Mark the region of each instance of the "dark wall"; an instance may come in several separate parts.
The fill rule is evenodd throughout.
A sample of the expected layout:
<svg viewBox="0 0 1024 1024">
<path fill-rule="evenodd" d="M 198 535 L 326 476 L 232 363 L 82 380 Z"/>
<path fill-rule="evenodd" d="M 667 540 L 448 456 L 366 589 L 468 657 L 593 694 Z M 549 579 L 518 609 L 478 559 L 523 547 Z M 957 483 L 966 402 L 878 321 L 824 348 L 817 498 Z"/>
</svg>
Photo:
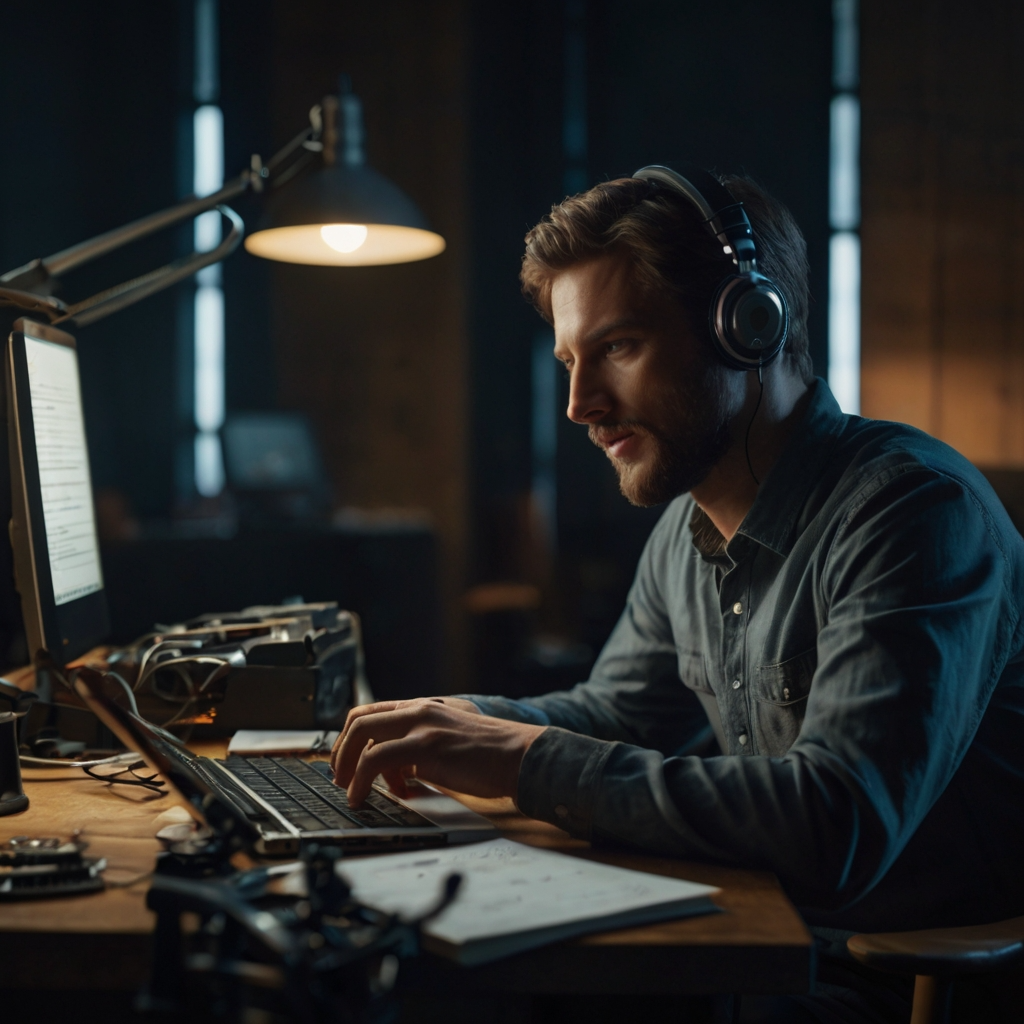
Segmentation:
<svg viewBox="0 0 1024 1024">
<path fill-rule="evenodd" d="M 770 5 L 746 1 L 718 7 L 651 0 L 642 9 L 605 0 L 519 3 L 508 1 L 476 6 L 472 40 L 470 165 L 473 258 L 471 264 L 473 514 L 476 581 L 530 577 L 543 584 L 546 605 L 539 622 L 599 648 L 619 612 L 643 542 L 661 511 L 632 509 L 619 494 L 611 467 L 580 430 L 563 419 L 558 432 L 558 548 L 553 575 L 540 581 L 530 549 L 539 543 L 530 517 L 531 457 L 531 348 L 545 325 L 519 296 L 517 276 L 524 232 L 567 193 L 573 167 L 583 162 L 585 184 L 627 175 L 644 164 L 689 160 L 725 172 L 750 173 L 790 206 L 807 237 L 811 264 L 811 345 L 818 373 L 826 373 L 828 142 L 832 29 L 829 5 L 810 0 L 781 0 Z M 566 143 L 567 79 L 579 88 L 581 73 L 567 62 L 567 35 L 578 25 L 583 36 L 586 150 L 575 158 Z"/>
<path fill-rule="evenodd" d="M 46 5 L 4 4 L 0 49 L 0 273 L 52 253 L 176 201 L 177 195 L 177 123 L 181 82 L 179 55 L 183 27 L 177 4 L 141 5 L 122 0 L 93 4 L 56 0 Z M 163 512 L 173 499 L 172 463 L 175 439 L 175 349 L 176 295 L 169 293 L 77 333 L 91 461 L 96 487 L 117 487 L 141 513 Z M 176 256 L 177 237 L 169 233 L 68 276 L 59 296 L 73 302 Z M 26 660 L 19 641 L 20 613 L 11 578 L 9 545 L 3 544 L 0 559 L 0 663 Z M 0 463 L 7 484 L 6 442 Z M 0 509 L 0 518 L 6 524 L 10 509 Z M 6 336 L 11 316 L 0 327 Z"/>
<path fill-rule="evenodd" d="M 461 599 L 466 577 L 466 347 L 465 343 L 466 231 L 466 24 L 470 5 L 461 0 L 393 0 L 377 6 L 348 0 L 275 1 L 270 31 L 273 48 L 271 112 L 275 142 L 282 144 L 298 130 L 310 106 L 337 89 L 339 73 L 347 73 L 363 103 L 367 162 L 405 191 L 447 243 L 446 251 L 432 259 L 404 265 L 348 268 L 276 265 L 272 268 L 273 326 L 280 403 L 308 414 L 316 426 L 339 504 L 371 508 L 414 508 L 430 517 L 437 531 L 448 687 L 464 690 Z"/>
<path fill-rule="evenodd" d="M 808 241 L 813 302 L 810 326 L 812 353 L 819 374 L 826 369 L 829 121 L 831 82 L 832 28 L 830 5 L 812 0 L 777 0 L 770 4 L 750 0 L 714 5 L 655 0 L 645 3 L 643 19 L 627 5 L 591 0 L 592 26 L 590 149 L 589 163 L 594 179 L 625 176 L 643 164 L 688 160 L 724 173 L 748 173 L 789 206 Z"/>
<path fill-rule="evenodd" d="M 220 0 L 221 29 L 220 48 L 221 92 L 219 101 L 224 113 L 225 135 L 225 175 L 233 175 L 248 166 L 253 152 L 268 158 L 276 149 L 272 118 L 274 34 L 271 30 L 273 6 L 272 0 Z M 225 365 L 226 409 L 232 411 L 271 409 L 277 406 L 278 369 L 271 328 L 272 263 L 250 255 L 243 248 L 223 264 L 225 303 Z M 264 209 L 260 198 L 251 194 L 240 199 L 236 205 L 250 232 L 256 227 Z M 298 109 L 293 112 L 293 134 L 302 128 L 306 111 Z"/>
<path fill-rule="evenodd" d="M 0 132 L 5 156 L 0 165 L 0 266 L 5 271 L 38 256 L 44 256 L 176 201 L 177 195 L 176 123 L 179 103 L 179 10 L 177 4 L 140 5 L 122 0 L 96 5 L 57 0 L 45 6 L 5 4 L 0 42 Z M 175 297 L 166 293 L 135 309 L 77 332 L 94 477 L 97 486 L 119 486 L 144 513 L 164 509 L 171 499 L 171 479 L 165 469 L 173 454 Z M 176 239 L 168 235 L 69 276 L 60 297 L 74 301 L 174 256 Z"/>
</svg>

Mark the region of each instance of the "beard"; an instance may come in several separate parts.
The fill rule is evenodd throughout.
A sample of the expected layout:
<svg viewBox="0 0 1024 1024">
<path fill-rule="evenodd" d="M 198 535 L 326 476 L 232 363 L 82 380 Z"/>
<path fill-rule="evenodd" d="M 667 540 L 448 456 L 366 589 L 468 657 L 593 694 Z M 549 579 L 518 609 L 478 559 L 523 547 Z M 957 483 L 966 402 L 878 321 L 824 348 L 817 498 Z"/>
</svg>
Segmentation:
<svg viewBox="0 0 1024 1024">
<path fill-rule="evenodd" d="M 604 439 L 626 429 L 647 439 L 645 458 L 628 460 L 608 456 L 618 475 L 621 494 L 634 506 L 648 507 L 669 501 L 699 485 L 732 445 L 733 437 L 727 418 L 724 383 L 722 378 L 723 368 L 709 363 L 684 383 L 666 387 L 660 395 L 651 395 L 652 416 L 648 419 L 635 418 L 591 424 L 587 433 L 594 444 L 605 450 Z"/>
</svg>

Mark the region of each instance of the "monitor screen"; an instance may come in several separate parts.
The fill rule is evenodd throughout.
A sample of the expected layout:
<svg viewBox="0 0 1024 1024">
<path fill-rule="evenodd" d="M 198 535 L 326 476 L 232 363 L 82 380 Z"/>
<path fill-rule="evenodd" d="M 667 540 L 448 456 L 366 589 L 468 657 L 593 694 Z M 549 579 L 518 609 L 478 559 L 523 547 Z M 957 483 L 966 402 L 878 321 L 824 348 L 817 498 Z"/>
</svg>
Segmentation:
<svg viewBox="0 0 1024 1024">
<path fill-rule="evenodd" d="M 41 502 L 55 603 L 59 606 L 101 590 L 103 586 L 95 523 L 91 481 L 79 382 L 77 353 L 73 348 L 33 337 L 26 332 L 25 347 L 39 477 Z"/>
<path fill-rule="evenodd" d="M 19 318 L 7 342 L 4 394 L 7 410 L 12 506 L 10 529 L 17 588 L 20 595 L 30 657 L 37 666 L 51 660 L 62 666 L 102 641 L 110 629 L 96 529 L 88 453 L 79 378 L 79 367 L 74 337 L 54 327 Z"/>
<path fill-rule="evenodd" d="M 311 491 L 323 486 L 324 475 L 311 424 L 305 416 L 295 413 L 265 412 L 232 415 L 226 422 L 222 433 L 228 479 L 233 488 L 248 491 Z"/>
</svg>

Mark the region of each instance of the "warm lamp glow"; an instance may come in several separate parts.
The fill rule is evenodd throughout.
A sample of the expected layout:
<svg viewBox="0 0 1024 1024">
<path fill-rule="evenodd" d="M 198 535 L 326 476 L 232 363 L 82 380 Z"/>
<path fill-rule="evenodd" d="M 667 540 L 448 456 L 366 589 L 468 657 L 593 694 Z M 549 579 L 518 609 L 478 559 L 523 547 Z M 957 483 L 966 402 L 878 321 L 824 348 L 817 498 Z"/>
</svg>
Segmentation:
<svg viewBox="0 0 1024 1024">
<path fill-rule="evenodd" d="M 426 259 L 445 251 L 445 241 L 439 234 L 424 229 L 391 224 L 307 224 L 264 229 L 245 238 L 245 249 L 258 257 L 299 264 L 348 266 L 392 264 Z M 357 233 L 362 233 L 363 239 L 358 238 Z"/>
<path fill-rule="evenodd" d="M 320 229 L 320 233 L 323 240 L 330 248 L 340 253 L 352 253 L 363 245 L 367 238 L 368 230 L 365 225 L 355 224 L 325 224 Z"/>
</svg>

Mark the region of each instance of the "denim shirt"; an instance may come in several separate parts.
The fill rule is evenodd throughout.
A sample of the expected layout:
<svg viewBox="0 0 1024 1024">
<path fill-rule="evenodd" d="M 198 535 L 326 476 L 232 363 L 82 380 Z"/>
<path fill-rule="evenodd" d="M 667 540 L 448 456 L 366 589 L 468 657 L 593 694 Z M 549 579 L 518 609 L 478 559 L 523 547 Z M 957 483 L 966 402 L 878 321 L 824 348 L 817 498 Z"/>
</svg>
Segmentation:
<svg viewBox="0 0 1024 1024">
<path fill-rule="evenodd" d="M 818 379 L 796 430 L 728 545 L 688 495 L 672 501 L 648 540 L 624 612 L 587 681 L 569 691 L 516 701 L 479 695 L 470 698 L 489 715 L 548 725 L 524 757 L 516 796 L 521 811 L 582 837 L 687 858 L 773 871 L 812 923 L 861 931 L 975 923 L 1024 913 L 1024 543 L 983 476 L 951 448 L 912 427 L 843 415 L 824 382 Z M 722 756 L 698 756 L 711 728 Z"/>
</svg>

